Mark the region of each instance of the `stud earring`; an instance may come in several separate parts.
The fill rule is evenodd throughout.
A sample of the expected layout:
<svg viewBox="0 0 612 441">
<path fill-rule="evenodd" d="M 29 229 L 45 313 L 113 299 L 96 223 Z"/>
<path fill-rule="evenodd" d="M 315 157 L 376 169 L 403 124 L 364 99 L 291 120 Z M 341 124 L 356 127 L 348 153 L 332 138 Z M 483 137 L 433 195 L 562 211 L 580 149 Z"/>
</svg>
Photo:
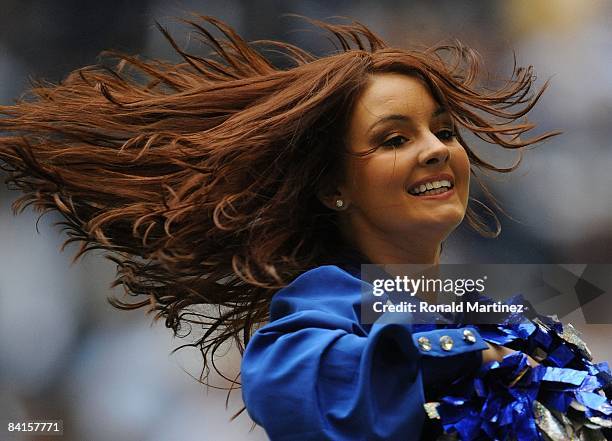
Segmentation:
<svg viewBox="0 0 612 441">
<path fill-rule="evenodd" d="M 337 199 L 335 203 L 336 207 L 338 208 L 342 208 L 344 205 L 344 201 L 341 199 Z"/>
</svg>

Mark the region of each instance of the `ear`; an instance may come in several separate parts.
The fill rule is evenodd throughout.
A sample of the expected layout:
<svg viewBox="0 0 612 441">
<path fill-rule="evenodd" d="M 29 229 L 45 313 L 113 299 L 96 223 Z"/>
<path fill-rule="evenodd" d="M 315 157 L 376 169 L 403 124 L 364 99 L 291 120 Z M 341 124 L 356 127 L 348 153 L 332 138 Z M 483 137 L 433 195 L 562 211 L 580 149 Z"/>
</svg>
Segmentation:
<svg viewBox="0 0 612 441">
<path fill-rule="evenodd" d="M 317 197 L 321 202 L 324 205 L 328 208 L 337 211 L 342 211 L 346 209 L 349 205 L 349 201 L 347 197 L 343 196 L 343 192 L 339 189 L 333 186 L 329 186 L 322 189 L 317 192 Z"/>
</svg>

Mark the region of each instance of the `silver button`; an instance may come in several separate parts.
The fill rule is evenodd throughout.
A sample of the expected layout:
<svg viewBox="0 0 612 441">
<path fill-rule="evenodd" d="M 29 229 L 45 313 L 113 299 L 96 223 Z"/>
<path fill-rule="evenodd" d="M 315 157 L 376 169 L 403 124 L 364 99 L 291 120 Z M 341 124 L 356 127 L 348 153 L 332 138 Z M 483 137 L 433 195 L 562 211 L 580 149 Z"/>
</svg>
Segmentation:
<svg viewBox="0 0 612 441">
<path fill-rule="evenodd" d="M 432 347 L 432 346 L 430 341 L 428 337 L 422 336 L 418 338 L 418 343 L 421 350 L 426 351 L 430 351 Z"/>
<path fill-rule="evenodd" d="M 450 351 L 453 347 L 454 342 L 452 338 L 451 337 L 447 335 L 443 335 L 440 339 L 440 345 L 442 349 L 446 351 Z"/>
<path fill-rule="evenodd" d="M 463 340 L 470 344 L 474 344 L 476 341 L 476 337 L 474 333 L 470 330 L 468 329 L 464 329 L 463 334 Z"/>
</svg>

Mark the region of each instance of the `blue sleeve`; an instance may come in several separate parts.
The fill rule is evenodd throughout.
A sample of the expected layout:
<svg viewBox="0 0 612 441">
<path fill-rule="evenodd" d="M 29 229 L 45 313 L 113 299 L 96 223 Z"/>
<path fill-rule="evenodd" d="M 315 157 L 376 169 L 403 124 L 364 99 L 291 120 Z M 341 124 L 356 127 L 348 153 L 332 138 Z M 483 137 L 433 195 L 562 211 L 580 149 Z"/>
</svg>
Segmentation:
<svg viewBox="0 0 612 441">
<path fill-rule="evenodd" d="M 473 375 L 482 364 L 482 351 L 489 347 L 476 329 L 471 327 L 454 329 L 438 329 L 413 334 L 413 341 L 417 344 L 422 355 L 421 366 L 424 387 L 428 389 L 435 385 L 438 389 L 442 386 L 447 385 L 453 381 L 467 375 Z M 427 347 L 419 343 L 424 338 L 430 343 Z"/>
<path fill-rule="evenodd" d="M 354 314 L 359 295 L 359 281 L 336 267 L 322 267 L 302 276 L 274 297 L 271 308 L 271 322 L 258 330 L 248 344 L 243 357 L 241 372 L 243 398 L 250 416 L 264 428 L 272 441 L 345 440 L 402 440 L 418 438 L 425 418 L 421 359 L 438 360 L 437 366 L 448 365 L 448 356 L 475 350 L 477 346 L 471 343 L 462 351 L 459 337 L 460 329 L 444 330 L 458 340 L 454 350 L 439 350 L 437 330 L 413 335 L 409 324 L 375 324 L 365 333 Z M 423 346 L 418 337 L 431 336 L 432 347 Z"/>
</svg>

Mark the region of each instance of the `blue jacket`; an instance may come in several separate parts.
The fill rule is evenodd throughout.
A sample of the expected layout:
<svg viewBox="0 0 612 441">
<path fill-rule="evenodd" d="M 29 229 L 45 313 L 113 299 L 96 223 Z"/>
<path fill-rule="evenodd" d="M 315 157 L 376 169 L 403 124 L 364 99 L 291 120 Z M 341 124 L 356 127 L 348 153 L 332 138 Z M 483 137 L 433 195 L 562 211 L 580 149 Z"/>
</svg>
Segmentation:
<svg viewBox="0 0 612 441">
<path fill-rule="evenodd" d="M 470 328 L 475 338 L 465 342 L 463 331 L 467 328 L 431 329 L 419 332 L 423 328 L 416 325 L 377 322 L 372 325 L 360 324 L 361 279 L 336 266 L 323 266 L 306 272 L 275 294 L 271 302 L 270 321 L 255 333 L 246 348 L 241 365 L 242 393 L 249 414 L 254 421 L 263 427 L 272 441 L 345 440 L 418 440 L 426 417 L 424 409 L 425 390 L 474 372 L 482 362 L 481 351 L 488 346 L 475 328 Z M 451 350 L 442 350 L 439 339 L 444 336 L 452 337 L 453 344 Z"/>
</svg>

